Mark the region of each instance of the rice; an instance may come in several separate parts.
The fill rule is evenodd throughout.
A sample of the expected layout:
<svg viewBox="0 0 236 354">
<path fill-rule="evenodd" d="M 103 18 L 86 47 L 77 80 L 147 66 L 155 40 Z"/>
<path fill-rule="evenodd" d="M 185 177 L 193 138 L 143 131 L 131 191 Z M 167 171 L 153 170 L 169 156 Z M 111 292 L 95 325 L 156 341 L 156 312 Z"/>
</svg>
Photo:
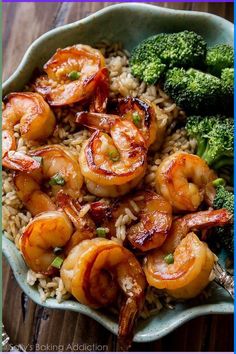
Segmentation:
<svg viewBox="0 0 236 354">
<path fill-rule="evenodd" d="M 196 141 L 188 139 L 184 128 L 180 128 L 176 130 L 176 126 L 185 119 L 185 114 L 168 96 L 158 85 L 147 86 L 144 82 L 140 83 L 137 79 L 132 76 L 129 66 L 129 54 L 118 42 L 109 47 L 105 41 L 98 46 L 102 52 L 106 57 L 106 64 L 110 73 L 110 97 L 116 97 L 116 95 L 138 97 L 142 99 L 151 101 L 156 107 L 158 114 L 158 123 L 163 135 L 163 142 L 160 150 L 158 145 L 154 146 L 157 151 L 151 152 L 148 158 L 148 166 L 146 174 L 144 178 L 145 185 L 150 188 L 154 188 L 156 171 L 162 160 L 169 155 L 180 150 L 192 153 L 196 150 Z M 12 175 L 6 171 L 3 171 L 2 207 L 3 227 L 5 235 L 19 246 L 19 239 L 22 232 L 31 220 L 32 216 L 24 207 L 17 195 L 14 185 Z M 54 132 L 53 136 L 48 139 L 46 144 L 59 144 L 70 149 L 77 157 L 83 144 L 91 135 L 87 129 L 80 129 L 76 126 L 74 116 L 80 108 L 72 105 L 71 107 L 61 108 L 57 107 L 53 109 L 58 122 L 58 125 Z M 70 294 L 66 292 L 64 285 L 60 277 L 49 277 L 36 273 L 29 269 L 26 280 L 29 285 L 37 287 L 41 300 L 45 301 L 49 298 L 56 298 L 58 302 L 62 301 L 69 298 Z M 137 214 L 141 211 L 136 202 L 143 200 L 143 196 L 138 196 L 129 201 L 130 207 L 125 208 L 124 214 L 120 215 L 115 222 L 116 235 L 110 239 L 122 245 L 126 238 L 126 229 L 129 224 L 137 220 Z M 168 301 L 163 299 L 163 292 L 161 294 L 149 286 L 145 304 L 141 317 L 146 317 L 161 310 Z M 82 189 L 78 201 L 83 204 L 80 213 L 80 217 L 84 217 L 89 211 L 91 207 L 90 203 L 96 200 L 96 197 L 88 193 L 86 189 Z M 17 150 L 25 153 L 34 146 L 27 144 L 21 136 L 20 138 L 19 124 L 14 126 L 14 134 L 17 141 Z M 109 142 L 104 137 L 101 149 L 105 151 Z M 26 89 L 33 90 L 30 86 Z M 109 232 L 108 228 L 105 232 Z"/>
</svg>

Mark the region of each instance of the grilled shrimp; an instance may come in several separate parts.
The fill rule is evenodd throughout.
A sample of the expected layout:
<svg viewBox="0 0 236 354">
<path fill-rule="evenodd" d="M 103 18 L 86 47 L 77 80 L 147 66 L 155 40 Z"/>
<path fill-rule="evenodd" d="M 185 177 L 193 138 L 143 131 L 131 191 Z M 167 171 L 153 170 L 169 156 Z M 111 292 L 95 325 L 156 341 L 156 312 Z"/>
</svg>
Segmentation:
<svg viewBox="0 0 236 354">
<path fill-rule="evenodd" d="M 41 186 L 44 181 L 48 182 L 54 197 L 61 190 L 75 198 L 79 196 L 83 182 L 83 178 L 81 173 L 79 164 L 73 154 L 66 148 L 59 145 L 50 145 L 38 148 L 29 152 L 30 156 L 35 158 L 37 157 L 42 158 L 40 170 L 34 172 L 28 173 L 17 172 L 14 177 L 14 181 L 18 195 L 21 200 L 29 211 L 34 215 L 36 215 L 40 212 L 51 210 L 55 210 L 56 208 L 50 197 L 41 190 Z"/>
<path fill-rule="evenodd" d="M 131 344 L 134 322 L 143 306 L 146 283 L 144 274 L 140 265 L 132 253 L 114 241 L 106 240 L 102 238 L 94 238 L 96 239 L 84 241 L 72 249 L 68 256 L 65 260 L 61 269 L 61 277 L 67 290 L 81 303 L 95 308 L 105 307 L 109 304 L 116 302 L 119 289 L 121 289 L 126 298 L 121 310 L 119 320 L 119 330 L 118 334 L 123 345 Z"/>
<path fill-rule="evenodd" d="M 199 206 L 205 197 L 206 191 L 206 187 L 209 182 L 213 181 L 216 177 L 215 173 L 210 169 L 204 160 L 197 156 L 183 152 L 178 152 L 165 158 L 158 168 L 156 174 L 156 189 L 166 200 L 170 202 L 176 211 L 196 211 Z"/>
<path fill-rule="evenodd" d="M 173 222 L 171 230 L 166 240 L 161 249 L 152 251 L 146 258 L 144 262 L 144 269 L 149 285 L 153 286 L 159 289 L 164 289 L 172 296 L 178 298 L 192 298 L 199 294 L 206 286 L 210 282 L 209 278 L 215 262 L 216 258 L 205 243 L 201 241 L 194 233 L 189 231 L 193 229 L 204 229 L 215 226 L 222 226 L 231 221 L 231 214 L 225 209 L 200 212 L 187 215 L 182 218 L 178 219 Z M 166 260 L 166 257 L 174 257 L 171 261 Z"/>
<path fill-rule="evenodd" d="M 90 128 L 97 129 L 92 135 L 84 144 L 81 150 L 79 158 L 82 173 L 85 179 L 89 191 L 98 196 L 114 196 L 126 193 L 128 189 L 134 187 L 140 180 L 145 172 L 147 163 L 146 160 L 147 147 L 144 138 L 135 125 L 129 121 L 121 120 L 120 117 L 112 115 L 91 113 L 81 112 L 77 117 L 77 121 Z M 115 185 L 120 188 L 114 188 Z"/>
<path fill-rule="evenodd" d="M 42 191 L 40 183 L 35 179 L 27 173 L 21 172 L 16 172 L 13 177 L 14 184 L 16 189 L 16 192 L 19 198 L 30 213 L 35 216 L 43 212 L 56 210 L 56 205 L 48 195 L 48 194 Z"/>
<path fill-rule="evenodd" d="M 95 202 L 91 204 L 91 214 L 96 220 L 109 229 L 110 236 L 116 236 L 116 229 L 115 225 L 118 219 L 126 214 L 126 210 L 130 209 L 134 216 L 135 220 L 130 220 L 130 223 L 126 227 L 126 232 L 127 238 L 133 247 L 145 252 L 151 249 L 160 247 L 165 241 L 171 227 L 172 219 L 172 207 L 165 199 L 152 191 L 143 191 L 127 197 L 115 200 L 113 204 L 109 205 L 104 202 Z"/>
<path fill-rule="evenodd" d="M 56 257 L 55 248 L 60 248 L 66 245 L 73 233 L 73 228 L 72 224 L 64 212 L 56 211 L 49 211 L 40 214 L 31 221 L 25 229 L 20 239 L 20 249 L 27 264 L 33 271 L 42 273 L 46 275 L 51 275 L 55 273 L 56 269 L 52 265 L 52 263 Z"/>
<path fill-rule="evenodd" d="M 194 297 L 200 293 L 206 286 L 210 282 L 209 278 L 215 262 L 215 257 L 206 244 L 200 240 L 194 233 L 189 233 L 180 243 L 175 250 L 173 256 L 174 260 L 173 264 L 168 264 L 165 260 L 166 254 L 161 250 L 157 250 L 147 256 L 146 262 L 144 265 L 144 269 L 148 283 L 153 286 L 159 289 L 164 289 L 174 297 L 179 298 L 185 298 L 185 299 Z"/>
<path fill-rule="evenodd" d="M 57 106 L 68 105 L 77 102 L 84 101 L 90 99 L 93 94 L 96 98 L 93 102 L 93 106 L 100 111 L 105 107 L 109 89 L 108 76 L 108 71 L 105 67 L 105 60 L 100 51 L 89 46 L 79 44 L 62 49 L 58 49 L 49 61 L 44 65 L 44 69 L 47 74 L 47 77 L 41 77 L 36 81 L 35 86 L 36 90 L 45 96 L 50 105 Z"/>
<path fill-rule="evenodd" d="M 96 227 L 94 223 L 88 215 L 81 217 L 79 212 L 81 208 L 80 204 L 78 202 L 62 191 L 57 193 L 56 204 L 61 209 L 56 211 L 54 204 L 50 205 L 45 197 L 46 195 L 35 194 L 35 198 L 41 206 L 41 211 L 39 205 L 37 211 L 41 213 L 36 216 L 29 224 L 23 233 L 20 240 L 20 248 L 26 262 L 30 268 L 37 272 L 49 275 L 53 274 L 56 270 L 51 265 L 56 256 L 54 250 L 56 248 L 60 247 L 60 257 L 65 258 L 71 250 L 74 247 L 84 240 L 90 239 L 96 237 Z"/>
<path fill-rule="evenodd" d="M 12 169 L 25 171 L 37 169 L 40 165 L 35 160 L 26 155 L 21 152 L 16 152 L 16 140 L 14 134 L 14 126 L 20 122 L 20 132 L 22 137 L 27 141 L 39 141 L 44 140 L 53 133 L 56 123 L 55 117 L 48 104 L 44 100 L 42 96 L 37 93 L 25 92 L 15 92 L 17 93 L 12 93 L 7 96 L 7 102 L 5 106 L 3 106 L 2 119 L 2 159 L 3 166 Z"/>
<path fill-rule="evenodd" d="M 111 101 L 109 107 L 112 113 L 116 114 L 122 118 L 134 123 L 141 132 L 145 139 L 148 147 L 153 144 L 156 139 L 158 130 L 156 113 L 155 109 L 155 105 L 148 101 L 141 100 L 137 98 L 130 97 L 126 97 Z"/>
</svg>

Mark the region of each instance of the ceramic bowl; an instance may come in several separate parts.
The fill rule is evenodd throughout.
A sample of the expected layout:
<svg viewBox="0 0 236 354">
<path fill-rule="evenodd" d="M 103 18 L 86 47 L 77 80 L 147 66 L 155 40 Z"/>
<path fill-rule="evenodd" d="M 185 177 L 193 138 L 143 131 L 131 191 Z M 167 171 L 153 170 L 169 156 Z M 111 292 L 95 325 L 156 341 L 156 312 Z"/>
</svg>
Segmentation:
<svg viewBox="0 0 236 354">
<path fill-rule="evenodd" d="M 202 35 L 210 46 L 220 42 L 233 44 L 233 24 L 217 16 L 207 13 L 180 11 L 162 8 L 146 4 L 128 3 L 108 7 L 80 21 L 57 28 L 46 33 L 36 40 L 32 44 L 26 52 L 20 64 L 14 73 L 3 85 L 3 96 L 12 91 L 20 91 L 27 84 L 36 68 L 40 68 L 51 56 L 57 48 L 79 43 L 83 43 L 92 45 L 104 39 L 113 42 L 122 42 L 125 48 L 130 50 L 143 39 L 153 34 L 161 32 L 174 32 L 182 30 L 192 30 Z M 190 302 L 178 304 L 174 310 L 164 310 L 146 320 L 139 320 L 134 341 L 141 342 L 153 341 L 162 337 L 185 322 L 200 315 L 213 314 L 233 313 L 233 302 L 224 290 L 215 286 L 211 297 L 202 304 Z M 19 252 L 15 247 L 13 243 L 3 236 L 3 252 L 8 261 L 21 288 L 31 299 L 40 305 L 54 309 L 71 310 L 85 314 L 93 318 L 113 333 L 117 334 L 117 321 L 113 316 L 101 311 L 95 311 L 70 299 L 60 304 L 53 299 L 42 302 L 36 289 L 26 284 L 26 278 L 27 268 Z"/>
</svg>

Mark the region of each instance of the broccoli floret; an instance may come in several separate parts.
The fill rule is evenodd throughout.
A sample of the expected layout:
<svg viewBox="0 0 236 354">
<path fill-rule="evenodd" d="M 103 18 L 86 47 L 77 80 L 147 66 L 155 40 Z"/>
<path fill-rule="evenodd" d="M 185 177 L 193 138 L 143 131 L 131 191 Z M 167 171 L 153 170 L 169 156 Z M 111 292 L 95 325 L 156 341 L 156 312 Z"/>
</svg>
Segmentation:
<svg viewBox="0 0 236 354">
<path fill-rule="evenodd" d="M 223 44 L 219 44 L 209 49 L 208 49 L 206 57 L 206 63 L 208 72 L 212 74 L 213 75 L 220 77 L 221 75 L 222 70 L 226 68 L 232 68 L 234 65 L 234 52 L 233 48 L 229 45 Z"/>
<path fill-rule="evenodd" d="M 143 64 L 133 64 L 132 69 L 132 74 L 145 82 L 150 85 L 154 84 L 155 82 L 159 80 L 166 67 L 166 65 L 161 63 L 160 59 L 156 58 L 151 61 L 151 62 L 146 60 L 141 63 Z"/>
<path fill-rule="evenodd" d="M 204 117 L 198 116 L 192 116 L 188 117 L 186 127 L 187 132 L 189 136 L 196 139 L 198 147 L 197 150 L 197 155 L 206 161 L 208 165 L 212 167 L 216 170 L 226 166 L 233 166 L 234 138 L 234 123 L 233 118 L 227 118 L 219 115 L 217 116 L 208 116 Z"/>
<path fill-rule="evenodd" d="M 193 67 L 200 67 L 203 65 L 206 54 L 206 43 L 203 37 L 194 32 L 185 30 L 185 31 L 174 33 L 168 35 L 168 40 L 165 47 L 164 51 L 162 51 L 161 55 L 161 59 L 170 67 L 182 67 L 186 68 Z"/>
<path fill-rule="evenodd" d="M 234 69 L 232 68 L 227 68 L 222 70 L 221 76 L 222 94 L 221 103 L 222 101 L 222 112 L 226 113 L 227 114 L 232 114 L 233 112 L 234 91 Z"/>
<path fill-rule="evenodd" d="M 216 113 L 219 109 L 220 105 L 221 89 L 221 80 L 213 75 L 194 69 L 190 69 L 186 70 L 182 68 L 173 68 L 168 71 L 165 78 L 164 85 L 164 91 L 182 108 L 189 114 L 201 114 Z"/>
<path fill-rule="evenodd" d="M 213 208 L 216 209 L 226 208 L 227 210 L 233 214 L 234 214 L 234 194 L 226 189 L 224 185 L 222 184 L 220 184 L 216 186 L 216 193 L 213 204 Z"/>
<path fill-rule="evenodd" d="M 218 185 L 216 188 L 216 193 L 213 204 L 213 208 L 216 209 L 226 208 L 227 209 L 234 215 L 234 195 L 233 193 L 228 191 L 223 185 Z M 218 227 L 214 229 L 214 234 L 217 238 L 222 247 L 231 254 L 233 254 L 234 248 L 234 236 L 233 221 L 232 219 L 232 224 L 229 224 L 223 227 Z"/>
<path fill-rule="evenodd" d="M 165 71 L 170 67 L 201 67 L 204 62 L 206 54 L 206 43 L 203 38 L 194 32 L 186 31 L 168 34 L 159 34 L 148 38 L 141 42 L 131 53 L 130 65 L 132 74 L 142 80 L 149 84 L 153 84 L 157 82 Z"/>
<path fill-rule="evenodd" d="M 227 68 L 222 70 L 221 76 L 222 92 L 227 95 L 233 96 L 234 90 L 234 68 Z"/>
</svg>

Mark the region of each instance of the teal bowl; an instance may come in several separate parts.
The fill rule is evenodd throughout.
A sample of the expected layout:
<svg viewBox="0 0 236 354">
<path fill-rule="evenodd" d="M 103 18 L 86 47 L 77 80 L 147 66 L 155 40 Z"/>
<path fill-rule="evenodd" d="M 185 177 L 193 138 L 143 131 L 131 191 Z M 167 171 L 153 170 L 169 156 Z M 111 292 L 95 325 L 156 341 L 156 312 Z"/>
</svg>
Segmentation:
<svg viewBox="0 0 236 354">
<path fill-rule="evenodd" d="M 146 4 L 134 3 L 128 3 L 108 7 L 80 21 L 54 29 L 46 33 L 36 40 L 32 44 L 26 52 L 20 64 L 14 73 L 3 85 L 3 96 L 13 91 L 20 91 L 27 84 L 36 68 L 40 68 L 51 56 L 57 48 L 79 43 L 83 43 L 92 45 L 104 39 L 113 42 L 122 42 L 125 48 L 130 50 L 143 39 L 153 34 L 161 32 L 174 32 L 187 29 L 192 30 L 202 35 L 210 46 L 221 42 L 233 45 L 233 24 L 217 16 L 206 13 L 172 10 Z M 187 321 L 200 315 L 213 314 L 229 314 L 234 312 L 233 302 L 226 291 L 214 285 L 211 296 L 202 304 L 185 303 L 177 304 L 174 310 L 163 309 L 160 313 L 145 320 L 140 319 L 136 331 L 134 342 L 146 342 L 159 339 Z M 55 299 L 49 299 L 45 302 L 41 301 L 37 290 L 26 283 L 27 268 L 19 252 L 15 247 L 13 243 L 3 236 L 3 252 L 8 261 L 21 288 L 33 301 L 40 305 L 53 309 L 70 310 L 87 315 L 96 320 L 113 333 L 117 335 L 117 321 L 113 316 L 101 311 L 96 311 L 73 300 L 68 300 L 59 304 Z"/>
</svg>

